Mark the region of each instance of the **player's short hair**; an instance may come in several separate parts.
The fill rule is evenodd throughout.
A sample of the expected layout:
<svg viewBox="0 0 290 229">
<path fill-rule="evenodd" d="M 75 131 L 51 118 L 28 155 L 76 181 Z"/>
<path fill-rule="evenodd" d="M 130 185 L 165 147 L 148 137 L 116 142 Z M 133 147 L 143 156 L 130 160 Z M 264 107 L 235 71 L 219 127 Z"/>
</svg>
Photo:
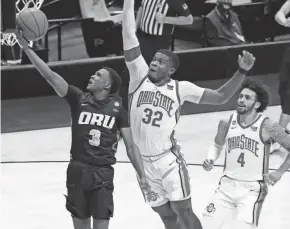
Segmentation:
<svg viewBox="0 0 290 229">
<path fill-rule="evenodd" d="M 116 71 L 109 67 L 102 67 L 102 69 L 104 69 L 108 71 L 111 79 L 111 85 L 110 94 L 114 94 L 118 92 L 120 89 L 122 84 L 122 80 L 118 73 Z"/>
<path fill-rule="evenodd" d="M 251 90 L 255 92 L 257 97 L 257 101 L 260 102 L 261 105 L 260 106 L 257 110 L 258 113 L 265 111 L 269 104 L 270 100 L 270 96 L 269 91 L 270 91 L 261 81 L 254 79 L 251 78 L 247 78 L 243 83 L 239 91 L 239 93 L 244 89 L 246 88 Z"/>
<path fill-rule="evenodd" d="M 179 66 L 179 58 L 176 54 L 169 50 L 164 49 L 160 49 L 157 53 L 161 53 L 169 57 L 169 61 L 170 61 L 172 65 L 172 69 L 173 68 L 177 70 Z"/>
</svg>

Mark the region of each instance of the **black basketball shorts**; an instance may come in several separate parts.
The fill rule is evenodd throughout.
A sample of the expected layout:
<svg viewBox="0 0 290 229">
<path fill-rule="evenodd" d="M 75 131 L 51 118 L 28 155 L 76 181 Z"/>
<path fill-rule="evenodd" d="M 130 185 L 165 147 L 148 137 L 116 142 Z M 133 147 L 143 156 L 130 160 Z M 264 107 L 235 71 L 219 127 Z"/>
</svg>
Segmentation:
<svg viewBox="0 0 290 229">
<path fill-rule="evenodd" d="M 81 163 L 77 162 L 70 162 L 67 169 L 67 180 L 66 184 L 67 188 L 66 205 L 67 210 L 71 213 L 73 217 L 80 219 L 86 219 L 92 216 L 95 219 L 102 219 L 109 220 L 113 215 L 114 207 L 113 200 L 113 196 L 114 184 L 113 186 L 114 169 L 111 167 L 101 167 L 85 165 Z"/>
</svg>

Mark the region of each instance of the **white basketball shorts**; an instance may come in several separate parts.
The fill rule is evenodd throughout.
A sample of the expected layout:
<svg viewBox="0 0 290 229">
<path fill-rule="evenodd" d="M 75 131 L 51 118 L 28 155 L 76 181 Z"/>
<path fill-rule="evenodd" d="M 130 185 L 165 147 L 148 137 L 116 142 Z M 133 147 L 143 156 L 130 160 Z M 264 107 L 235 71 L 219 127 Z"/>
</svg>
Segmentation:
<svg viewBox="0 0 290 229">
<path fill-rule="evenodd" d="M 157 207 L 163 205 L 169 201 L 179 201 L 184 200 L 189 198 L 191 193 L 190 186 L 190 178 L 188 172 L 186 163 L 181 153 L 172 150 L 167 153 L 160 156 L 154 157 L 146 157 L 142 156 L 145 172 L 148 182 L 151 186 L 152 192 L 150 195 L 144 196 L 145 200 L 149 203 L 151 207 Z"/>
<path fill-rule="evenodd" d="M 226 220 L 236 214 L 236 219 L 249 223 L 257 227 L 263 203 L 266 196 L 268 192 L 267 184 L 263 181 L 241 181 L 230 178 L 224 175 L 220 180 L 217 190 L 214 193 L 210 202 L 206 208 L 204 213 L 205 215 L 214 217 L 221 220 Z"/>
</svg>

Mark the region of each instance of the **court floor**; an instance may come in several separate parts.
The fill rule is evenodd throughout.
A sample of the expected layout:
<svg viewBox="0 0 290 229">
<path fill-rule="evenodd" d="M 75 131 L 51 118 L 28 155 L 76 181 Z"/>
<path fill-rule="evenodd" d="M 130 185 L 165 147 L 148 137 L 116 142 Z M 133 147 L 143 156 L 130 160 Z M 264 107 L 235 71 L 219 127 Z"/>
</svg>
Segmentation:
<svg viewBox="0 0 290 229">
<path fill-rule="evenodd" d="M 68 159 L 69 161 L 70 131 L 69 127 L 52 129 L 1 134 L 2 146 L 1 152 L 2 162 L 26 162 L 24 163 L 7 163 L 1 164 L 2 178 L 1 176 L 2 200 L 0 206 L 2 210 L 1 228 L 8 229 L 72 229 L 71 217 L 65 208 L 65 176 Z M 187 161 L 189 165 L 189 172 L 191 177 L 192 197 L 193 208 L 197 215 L 201 216 L 203 211 L 221 176 L 222 168 L 217 166 L 212 172 L 205 172 L 200 165 L 206 155 L 208 146 L 212 143 L 219 119 L 230 115 L 232 111 L 226 111 L 184 116 L 182 116 L 176 130 L 176 137 L 180 142 Z M 132 165 L 128 161 L 122 141 L 117 152 L 118 162 L 115 166 L 115 214 L 110 224 L 110 229 L 164 229 L 157 215 L 143 202 L 143 198 L 136 181 L 135 174 Z M 259 229 L 288 229 L 290 224 L 290 199 L 289 195 L 290 185 L 290 173 L 288 172 L 282 178 L 280 182 L 273 187 L 269 187 L 269 193 L 264 205 L 260 221 Z M 276 168 L 281 164 L 287 153 L 283 150 L 272 155 L 270 159 L 270 168 Z M 269 108 L 265 113 L 269 116 L 277 120 L 281 108 L 277 106 Z M 234 228 L 231 222 L 223 228 L 226 229 Z M 223 155 L 216 164 L 222 165 Z"/>
</svg>

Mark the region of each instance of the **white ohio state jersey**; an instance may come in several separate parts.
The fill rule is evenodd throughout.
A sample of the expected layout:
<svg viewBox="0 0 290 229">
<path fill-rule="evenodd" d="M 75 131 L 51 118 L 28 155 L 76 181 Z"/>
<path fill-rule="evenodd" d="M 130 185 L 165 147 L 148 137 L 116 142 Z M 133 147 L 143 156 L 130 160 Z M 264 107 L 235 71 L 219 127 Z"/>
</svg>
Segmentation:
<svg viewBox="0 0 290 229">
<path fill-rule="evenodd" d="M 265 143 L 262 138 L 262 123 L 268 118 L 260 114 L 255 122 L 250 125 L 244 127 L 239 123 L 238 114 L 233 114 L 231 118 L 226 137 L 225 159 L 225 163 L 224 174 L 225 175 L 234 179 L 246 181 L 252 181 L 263 180 L 263 174 L 268 172 L 269 154 L 270 144 Z"/>
</svg>

